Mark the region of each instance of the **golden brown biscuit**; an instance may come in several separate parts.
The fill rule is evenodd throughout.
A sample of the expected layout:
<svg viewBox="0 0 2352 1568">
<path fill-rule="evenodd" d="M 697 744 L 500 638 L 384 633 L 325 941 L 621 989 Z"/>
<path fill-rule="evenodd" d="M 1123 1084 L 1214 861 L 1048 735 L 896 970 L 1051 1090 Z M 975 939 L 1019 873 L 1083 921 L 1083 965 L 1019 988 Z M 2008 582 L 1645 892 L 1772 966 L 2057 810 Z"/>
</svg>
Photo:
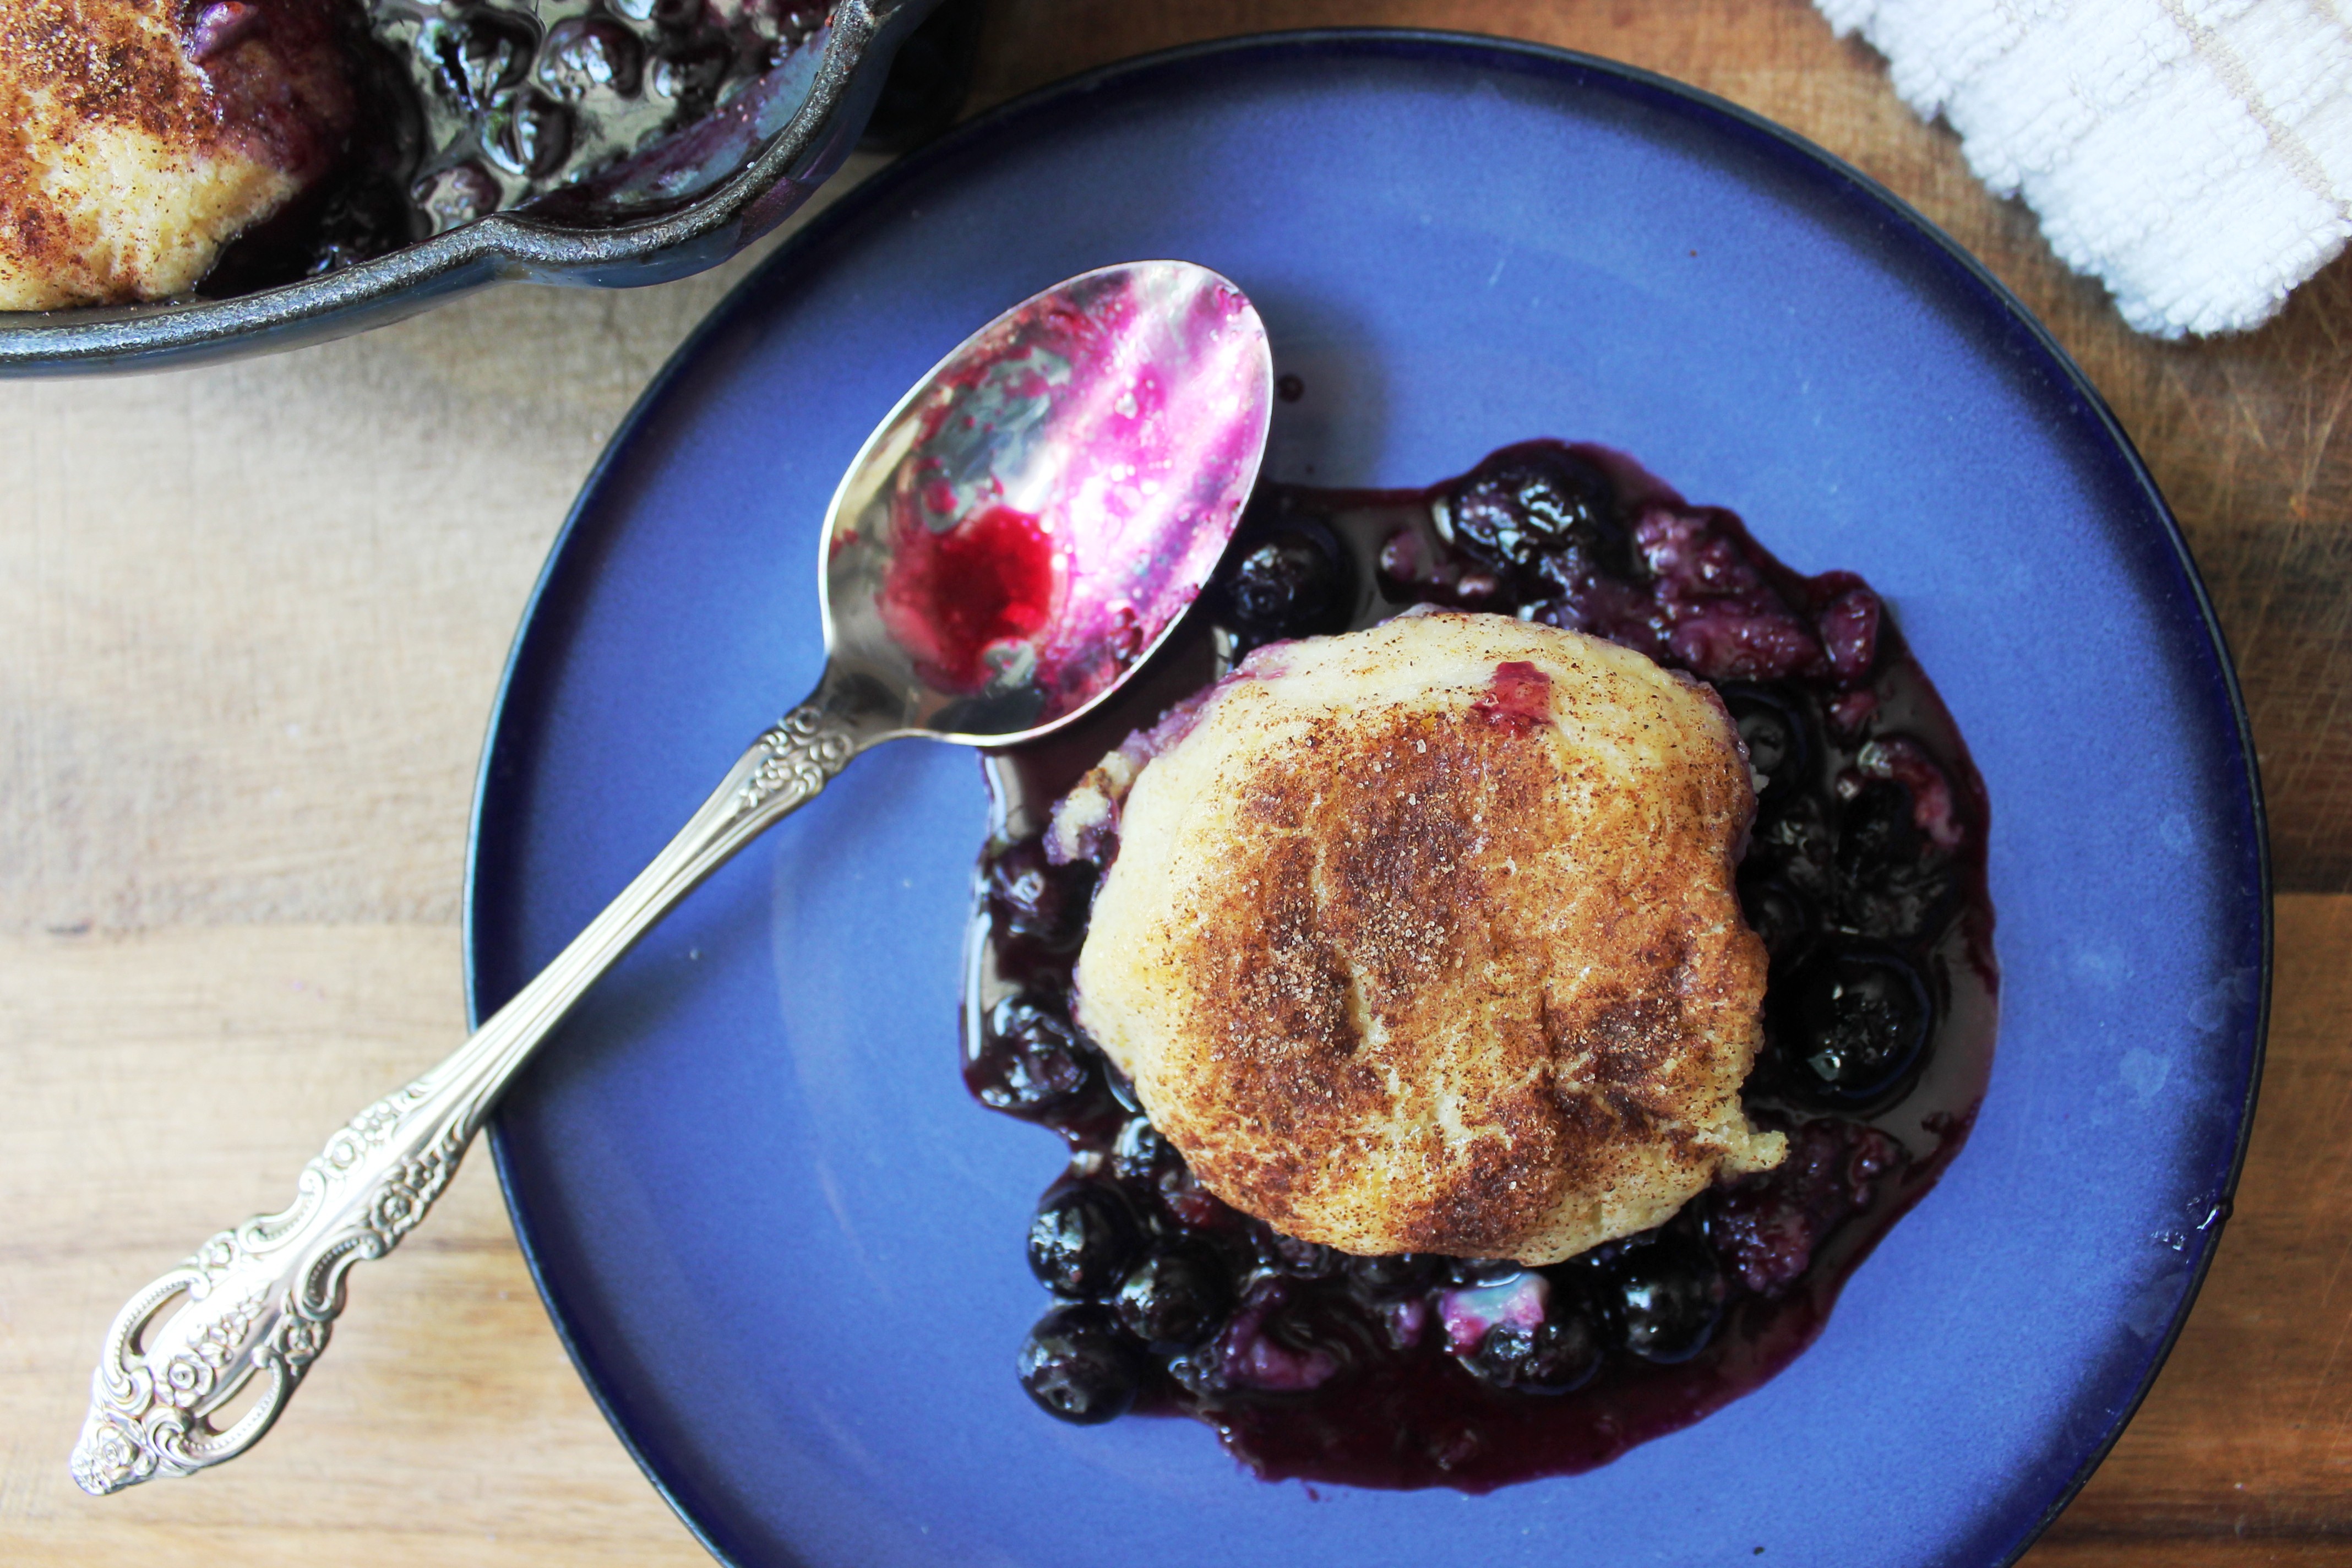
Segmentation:
<svg viewBox="0 0 2352 1568">
<path fill-rule="evenodd" d="M 281 208 L 340 157 L 356 110 L 337 13 L 342 0 L 221 0 L 184 10 L 180 0 L 5 0 L 0 6 L 0 310 L 24 310 L 159 299 L 188 290 L 208 271 L 227 241 Z"/>
<path fill-rule="evenodd" d="M 1717 1174 L 1776 1165 L 1785 1140 L 1750 1127 L 1738 1097 L 1759 1046 L 1767 957 L 1740 916 L 1733 876 L 1755 804 L 1738 731 L 1710 689 L 1612 643 L 1497 616 L 1427 613 L 1354 634 L 1262 649 L 1139 769 L 1127 758 L 1096 783 L 1133 782 L 1124 800 L 1075 798 L 1072 821 L 1117 820 L 1117 854 L 1097 897 L 1077 973 L 1081 1022 L 1131 1079 L 1154 1121 L 1213 1193 L 1288 1235 L 1363 1255 L 1419 1251 L 1549 1262 L 1661 1223 Z"/>
</svg>

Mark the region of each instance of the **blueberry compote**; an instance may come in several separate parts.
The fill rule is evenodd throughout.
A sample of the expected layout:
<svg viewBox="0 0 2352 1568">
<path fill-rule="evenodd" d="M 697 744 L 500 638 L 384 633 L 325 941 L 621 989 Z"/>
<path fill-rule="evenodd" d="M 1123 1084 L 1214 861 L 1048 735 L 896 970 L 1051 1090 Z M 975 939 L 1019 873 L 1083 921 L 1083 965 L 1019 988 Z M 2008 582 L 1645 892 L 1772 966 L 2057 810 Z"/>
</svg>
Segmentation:
<svg viewBox="0 0 2352 1568">
<path fill-rule="evenodd" d="M 336 173 L 305 198 L 230 245 L 199 290 L 220 298 L 338 269 L 503 209 L 520 207 L 564 223 L 603 226 L 655 216 L 682 205 L 733 172 L 793 117 L 813 85 L 831 14 L 830 0 L 319 0 L 347 23 L 354 84 L 363 101 L 359 130 Z M 945 126 L 963 100 L 977 47 L 980 0 L 947 0 L 907 41 L 887 81 L 871 131 L 878 142 L 899 148 Z M 243 12 L 234 0 L 188 0 L 192 17 Z"/>
<path fill-rule="evenodd" d="M 1023 1385 L 1053 1415 L 1094 1423 L 1133 1410 L 1196 1415 L 1263 1478 L 1474 1490 L 1588 1468 L 1697 1419 L 1775 1374 L 1817 1335 L 1845 1278 L 1958 1153 L 1990 1074 L 1995 1013 L 1983 792 L 1958 734 L 1877 595 L 1850 573 L 1800 576 L 1760 549 L 1731 512 L 1690 505 L 1622 456 L 1596 447 L 1533 442 L 1499 450 L 1467 475 L 1421 492 L 1335 491 L 1263 484 L 1202 610 L 1109 709 L 1048 743 L 990 756 L 994 835 L 982 863 L 967 984 L 966 1081 L 985 1106 L 1059 1131 L 1070 1163 L 1043 1197 L 1028 1240 L 1031 1268 L 1054 1299 L 1018 1357 Z M 1106 752 L 1264 642 L 1370 626 L 1417 603 L 1514 615 L 1607 637 L 1714 685 L 1738 724 L 1757 784 L 1758 815 L 1738 877 L 1745 911 L 1770 953 L 1764 1050 L 1744 1092 L 1752 1118 L 1790 1134 L 1782 1166 L 1704 1193 L 1664 1226 L 1539 1270 L 1496 1260 L 1425 1256 L 1354 1258 L 1279 1236 L 1203 1189 L 1072 1018 L 1071 981 L 1098 868 L 1047 863 L 1038 837 L 1052 804 Z"/>
</svg>

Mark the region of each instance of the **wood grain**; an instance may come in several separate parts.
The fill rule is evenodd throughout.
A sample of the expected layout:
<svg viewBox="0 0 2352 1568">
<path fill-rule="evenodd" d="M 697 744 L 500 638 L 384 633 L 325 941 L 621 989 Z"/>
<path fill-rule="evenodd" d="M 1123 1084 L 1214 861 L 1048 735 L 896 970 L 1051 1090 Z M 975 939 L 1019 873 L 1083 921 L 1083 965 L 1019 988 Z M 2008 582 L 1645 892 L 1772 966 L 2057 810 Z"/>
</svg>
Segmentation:
<svg viewBox="0 0 2352 1568">
<path fill-rule="evenodd" d="M 407 1565 L 695 1564 L 709 1560 L 635 1471 L 562 1356 L 514 1245 L 488 1159 L 478 1153 L 396 1259 L 362 1272 L 327 1358 L 257 1455 L 215 1472 L 96 1502 L 74 1489 L 62 1463 L 79 1428 L 99 1332 L 123 1296 L 225 1222 L 287 1202 L 292 1174 L 350 1111 L 436 1058 L 462 1032 L 457 931 L 446 924 L 273 921 L 0 938 L 0 1101 L 12 1111 L 0 1190 L 10 1222 L 0 1248 L 0 1559 L 13 1564 L 292 1565 L 402 1560 Z"/>
<path fill-rule="evenodd" d="M 514 1249 L 486 1163 L 477 1162 L 399 1258 L 362 1279 L 328 1363 L 255 1458 L 196 1479 L 91 1502 L 64 1474 L 98 1331 L 122 1295 L 225 1218 L 279 1204 L 288 1175 L 352 1108 L 439 1056 L 461 1028 L 456 921 L 471 772 L 501 658 L 547 542 L 601 445 L 666 354 L 750 261 L 698 279 L 625 294 L 507 289 L 358 339 L 278 358 L 123 382 L 0 385 L 0 1102 L 14 1113 L 0 1158 L 0 1561 L 277 1565 L 400 1556 L 407 1564 L 698 1563 L 703 1553 L 636 1474 L 562 1358 Z M 976 100 L 992 102 L 1075 69 L 1191 39 L 1279 27 L 1366 23 L 1463 27 L 1587 48 L 1689 79 L 1790 125 L 1885 182 L 1987 260 L 2074 351 L 2132 432 L 2183 521 L 2238 654 L 2263 754 L 2283 885 L 2280 968 L 2271 1071 L 2242 1197 L 2202 1301 L 2154 1394 L 2100 1472 L 2029 1561 L 2037 1568 L 2352 1563 L 2352 1158 L 2339 1136 L 2352 1092 L 2341 1021 L 2351 1009 L 2352 730 L 2336 706 L 2352 684 L 2352 473 L 2338 429 L 2352 387 L 2352 263 L 2331 268 L 2263 331 L 2213 342 L 2161 345 L 2128 332 L 2095 286 L 2063 272 L 2023 211 L 1977 186 L 1948 132 L 1913 119 L 1866 48 L 1839 41 L 1801 0 L 997 0 Z M 428 1343 L 455 1353 L 420 1379 Z"/>
</svg>

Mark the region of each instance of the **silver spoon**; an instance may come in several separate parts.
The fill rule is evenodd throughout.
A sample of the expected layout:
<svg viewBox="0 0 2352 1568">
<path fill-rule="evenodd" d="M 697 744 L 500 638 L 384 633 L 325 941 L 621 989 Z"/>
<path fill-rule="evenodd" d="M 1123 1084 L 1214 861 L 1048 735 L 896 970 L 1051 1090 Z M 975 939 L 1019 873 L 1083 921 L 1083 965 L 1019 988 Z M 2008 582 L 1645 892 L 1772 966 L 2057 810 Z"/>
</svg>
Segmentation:
<svg viewBox="0 0 2352 1568">
<path fill-rule="evenodd" d="M 1034 740 L 1102 701 L 1171 631 L 1219 561 L 1255 477 L 1265 437 L 1273 380 L 1264 327 L 1241 292 L 1213 271 L 1166 260 L 1104 268 L 1068 280 L 1009 310 L 952 352 L 889 414 L 852 463 L 828 510 L 820 563 L 828 663 L 814 694 L 755 742 L 678 835 L 563 952 L 443 1063 L 353 1118 L 302 1171 L 291 1206 L 221 1233 L 127 1302 L 108 1331 L 71 1472 L 82 1489 L 100 1496 L 158 1476 L 183 1476 L 239 1456 L 265 1434 L 328 1342 L 352 1263 L 382 1257 L 424 1217 L 503 1089 L 586 988 L 687 892 L 755 836 L 814 796 L 861 751 L 905 735 L 995 746 Z M 258 1398 L 233 1419 L 215 1420 L 257 1377 Z"/>
</svg>

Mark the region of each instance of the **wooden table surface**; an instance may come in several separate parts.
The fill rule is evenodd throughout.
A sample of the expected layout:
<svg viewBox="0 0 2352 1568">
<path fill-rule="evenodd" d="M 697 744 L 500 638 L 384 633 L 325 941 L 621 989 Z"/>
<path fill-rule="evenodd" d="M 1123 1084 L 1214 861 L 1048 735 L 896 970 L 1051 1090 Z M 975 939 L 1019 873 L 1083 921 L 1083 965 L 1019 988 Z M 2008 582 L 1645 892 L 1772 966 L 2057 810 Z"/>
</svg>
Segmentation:
<svg viewBox="0 0 2352 1568">
<path fill-rule="evenodd" d="M 705 1557 L 626 1459 L 563 1359 L 514 1248 L 487 1161 L 477 1161 L 396 1260 L 363 1272 L 331 1357 L 255 1456 L 202 1478 L 91 1501 L 65 1473 L 100 1330 L 123 1297 L 222 1222 L 282 1203 L 291 1173 L 352 1109 L 439 1057 L 460 1035 L 458 893 L 471 773 L 499 665 L 541 556 L 579 481 L 640 387 L 746 264 L 626 294 L 507 288 L 354 340 L 264 361 L 126 381 L 0 385 L 0 1557 L 13 1563 L 695 1564 Z M 2109 1460 L 2028 1559 L 2036 1568 L 2352 1563 L 2352 1143 L 2341 1132 L 2352 1089 L 2352 441 L 2334 438 L 2352 396 L 2352 258 L 2328 269 L 2257 334 L 2185 345 L 2143 340 L 2050 255 L 2027 212 L 1981 191 L 1948 132 L 1915 121 L 1866 48 L 1840 41 L 1798 0 L 998 0 L 974 106 L 1099 62 L 1190 39 L 1285 26 L 1371 23 L 1465 27 L 1587 48 L 1696 83 L 1793 127 L 1883 180 L 1987 261 L 2050 325 L 2114 405 L 2178 510 L 2220 608 L 2254 714 L 2281 894 L 2271 1066 L 2235 1217 L 2180 1346 Z"/>
</svg>

